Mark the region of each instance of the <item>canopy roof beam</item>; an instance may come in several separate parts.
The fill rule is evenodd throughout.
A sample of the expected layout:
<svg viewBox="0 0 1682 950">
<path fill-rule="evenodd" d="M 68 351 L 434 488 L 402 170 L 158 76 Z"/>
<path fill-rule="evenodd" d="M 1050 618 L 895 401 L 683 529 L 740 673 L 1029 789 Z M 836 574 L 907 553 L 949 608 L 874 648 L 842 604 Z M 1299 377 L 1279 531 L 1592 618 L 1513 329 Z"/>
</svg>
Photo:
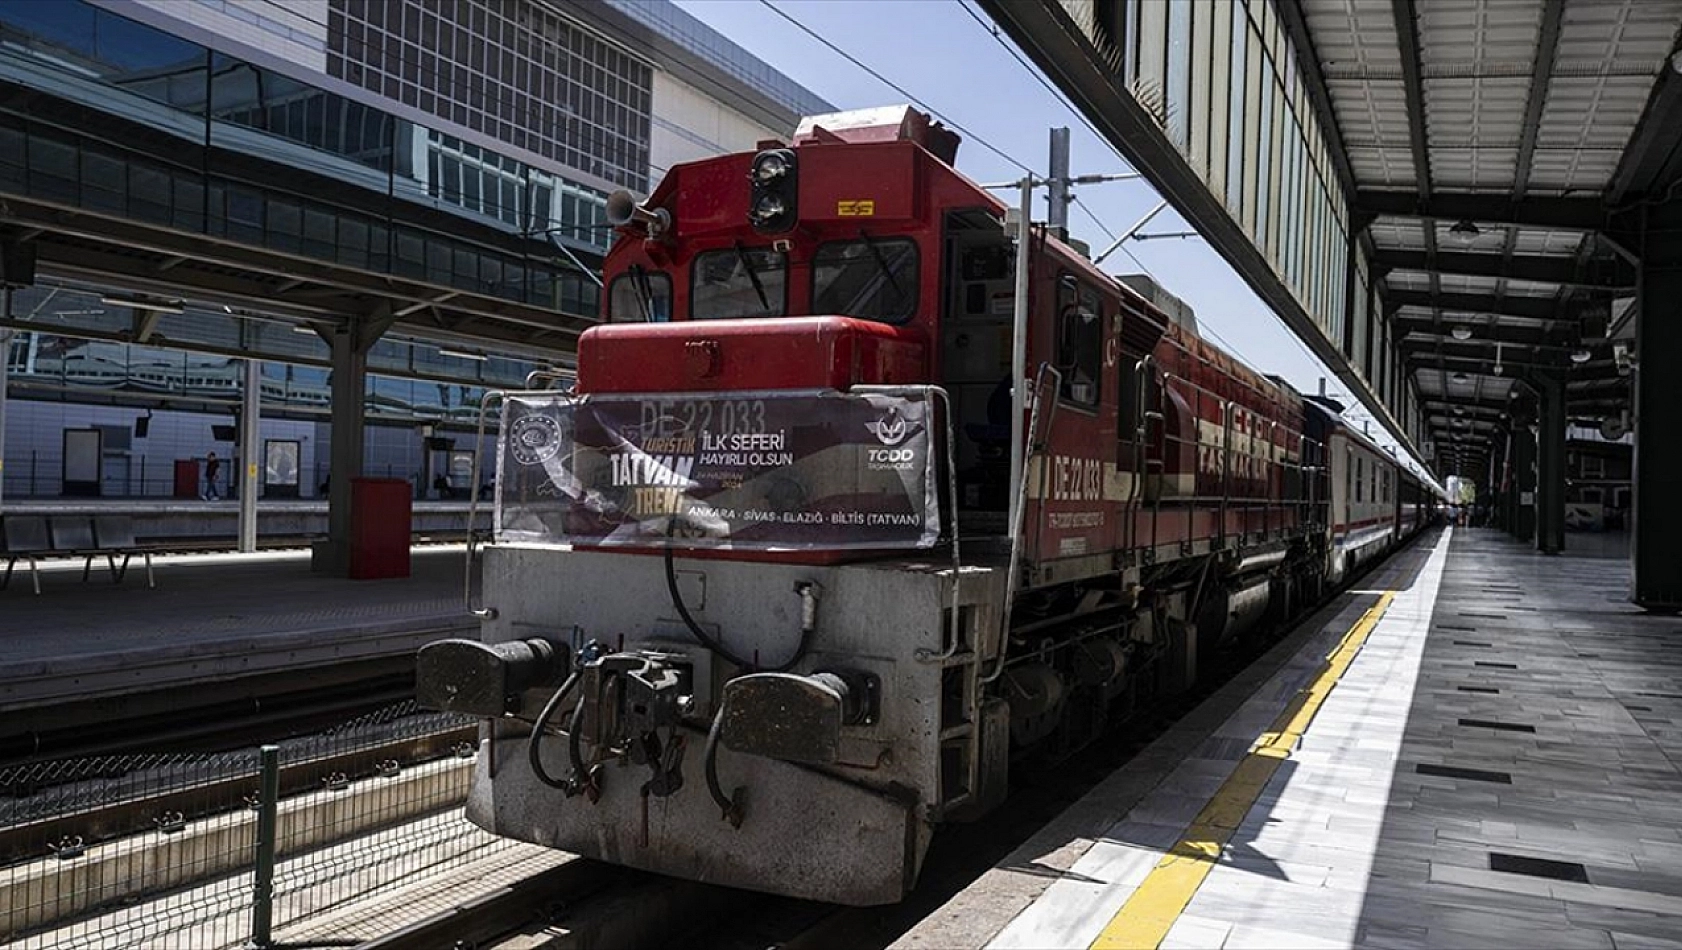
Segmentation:
<svg viewBox="0 0 1682 950">
<path fill-rule="evenodd" d="M 1554 230 L 1600 230 L 1607 221 L 1607 210 L 1599 197 L 1528 196 L 1518 200 L 1507 194 L 1435 192 L 1428 199 L 1413 191 L 1361 190 L 1356 192 L 1355 205 L 1360 211 L 1377 216 L 1465 220 L 1490 224 Z"/>
<path fill-rule="evenodd" d="M 1457 252 L 1438 252 L 1433 263 L 1437 273 L 1497 279 L 1512 279 L 1543 283 L 1551 283 L 1566 287 L 1610 288 L 1621 289 L 1635 287 L 1635 276 L 1633 269 L 1620 264 L 1608 269 L 1602 280 L 1578 276 L 1575 258 L 1558 256 L 1515 256 L 1505 257 L 1488 254 Z M 1374 258 L 1375 267 L 1385 271 L 1396 270 L 1423 271 L 1433 265 L 1424 252 L 1409 250 L 1380 250 Z"/>
</svg>

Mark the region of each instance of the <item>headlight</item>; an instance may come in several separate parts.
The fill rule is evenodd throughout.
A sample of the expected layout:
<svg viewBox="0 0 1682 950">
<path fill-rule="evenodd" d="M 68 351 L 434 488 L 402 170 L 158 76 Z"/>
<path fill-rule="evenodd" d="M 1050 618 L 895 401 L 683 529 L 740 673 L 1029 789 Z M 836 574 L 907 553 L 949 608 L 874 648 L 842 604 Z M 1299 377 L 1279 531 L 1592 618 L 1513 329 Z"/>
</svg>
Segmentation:
<svg viewBox="0 0 1682 950">
<path fill-rule="evenodd" d="M 761 154 L 755 163 L 753 173 L 755 178 L 760 182 L 768 182 L 786 175 L 789 170 L 788 162 L 783 155 L 776 151 L 772 151 Z"/>
<path fill-rule="evenodd" d="M 780 197 L 773 195 L 760 195 L 754 203 L 753 215 L 757 222 L 764 223 L 773 221 L 785 214 L 787 210 L 786 204 Z"/>
</svg>

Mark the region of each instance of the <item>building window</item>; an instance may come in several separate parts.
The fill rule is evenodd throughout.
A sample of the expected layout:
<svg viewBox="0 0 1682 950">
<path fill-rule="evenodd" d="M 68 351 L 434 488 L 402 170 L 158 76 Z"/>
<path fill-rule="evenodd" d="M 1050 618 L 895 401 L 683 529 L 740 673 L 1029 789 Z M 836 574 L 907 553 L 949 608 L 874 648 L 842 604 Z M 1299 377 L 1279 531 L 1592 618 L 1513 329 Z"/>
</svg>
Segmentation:
<svg viewBox="0 0 1682 950">
<path fill-rule="evenodd" d="M 328 74 L 425 109 L 430 113 L 634 190 L 647 191 L 652 67 L 593 36 L 536 3 L 505 4 L 491 0 L 462 0 L 442 6 L 430 0 L 329 0 Z"/>
<path fill-rule="evenodd" d="M 514 229 L 563 236 L 605 252 L 610 234 L 605 226 L 605 193 L 569 182 L 520 162 L 440 133 L 428 132 L 428 193 L 434 198 L 497 219 Z"/>
</svg>

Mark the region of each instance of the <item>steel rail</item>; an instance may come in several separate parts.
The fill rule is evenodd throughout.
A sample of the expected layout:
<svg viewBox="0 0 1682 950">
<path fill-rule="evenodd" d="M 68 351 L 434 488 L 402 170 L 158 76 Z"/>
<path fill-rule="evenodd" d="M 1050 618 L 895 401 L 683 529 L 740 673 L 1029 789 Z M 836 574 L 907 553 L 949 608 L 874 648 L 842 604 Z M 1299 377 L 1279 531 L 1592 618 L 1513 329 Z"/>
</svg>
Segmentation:
<svg viewBox="0 0 1682 950">
<path fill-rule="evenodd" d="M 155 830 L 154 819 L 161 814 L 179 813 L 190 821 L 202 820 L 218 812 L 203 803 L 239 802 L 258 783 L 255 757 L 249 770 L 136 798 L 0 828 L 0 865 L 40 857 L 42 843 L 77 836 L 89 846 L 127 835 Z M 280 778 L 282 796 L 320 787 L 322 777 L 339 773 L 352 780 L 379 774 L 384 764 L 395 761 L 399 767 L 439 758 L 477 740 L 477 724 L 467 724 L 417 736 L 407 736 L 362 748 L 308 758 L 282 767 Z"/>
</svg>

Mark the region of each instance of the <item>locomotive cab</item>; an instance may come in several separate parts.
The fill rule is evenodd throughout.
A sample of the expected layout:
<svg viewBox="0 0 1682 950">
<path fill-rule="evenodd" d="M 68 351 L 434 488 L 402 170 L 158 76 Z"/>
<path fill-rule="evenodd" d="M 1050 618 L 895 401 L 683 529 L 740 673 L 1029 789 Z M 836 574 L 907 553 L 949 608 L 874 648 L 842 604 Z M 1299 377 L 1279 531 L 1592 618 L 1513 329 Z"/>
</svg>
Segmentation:
<svg viewBox="0 0 1682 950">
<path fill-rule="evenodd" d="M 988 397 L 1008 384 L 997 366 L 956 386 L 947 367 L 954 344 L 941 336 L 954 245 L 948 203 L 989 201 L 971 215 L 992 233 L 994 248 L 1010 254 L 997 220 L 1002 209 L 950 169 L 957 137 L 907 107 L 807 119 L 790 146 L 764 141 L 757 153 L 725 156 L 674 168 L 644 205 L 621 192 L 610 199 L 609 214 L 620 235 L 605 264 L 608 321 L 580 338 L 577 391 L 581 394 L 673 394 L 671 409 L 688 412 L 687 395 L 742 394 L 730 402 L 731 425 L 757 426 L 765 408 L 798 393 L 902 392 L 928 403 L 929 479 L 944 491 L 949 414 L 960 467 L 976 469 L 977 441 L 997 456 L 1004 446 L 987 428 L 1009 419 L 989 418 Z M 818 563 L 870 555 L 862 540 L 849 554 L 785 544 L 779 556 Z M 948 504 L 941 504 L 925 540 L 957 531 Z M 734 544 L 703 556 L 756 558 L 752 544 Z M 990 495 L 1003 498 L 1008 472 L 987 468 L 995 483 Z M 963 357 L 985 348 L 966 337 L 954 345 Z M 992 361 L 1009 352 L 989 337 Z M 875 451 L 905 451 L 885 437 Z M 1009 312 L 998 318 L 1008 343 Z M 975 366 L 957 362 L 959 370 L 974 375 Z"/>
<path fill-rule="evenodd" d="M 609 323 L 585 333 L 579 344 L 579 392 L 713 392 L 930 385 L 940 388 L 935 448 L 956 476 L 937 475 L 942 491 L 955 484 L 960 530 L 967 535 L 1004 535 L 1010 499 L 1011 367 L 1015 247 L 1004 227 L 1004 206 L 951 168 L 958 138 L 912 109 L 896 107 L 805 119 L 790 148 L 768 141 L 753 155 L 727 156 L 675 168 L 643 206 L 620 192 L 608 209 L 621 234 L 605 265 Z M 1073 385 L 1096 404 L 1096 378 Z M 953 458 L 945 459 L 944 428 L 949 425 Z"/>
</svg>

